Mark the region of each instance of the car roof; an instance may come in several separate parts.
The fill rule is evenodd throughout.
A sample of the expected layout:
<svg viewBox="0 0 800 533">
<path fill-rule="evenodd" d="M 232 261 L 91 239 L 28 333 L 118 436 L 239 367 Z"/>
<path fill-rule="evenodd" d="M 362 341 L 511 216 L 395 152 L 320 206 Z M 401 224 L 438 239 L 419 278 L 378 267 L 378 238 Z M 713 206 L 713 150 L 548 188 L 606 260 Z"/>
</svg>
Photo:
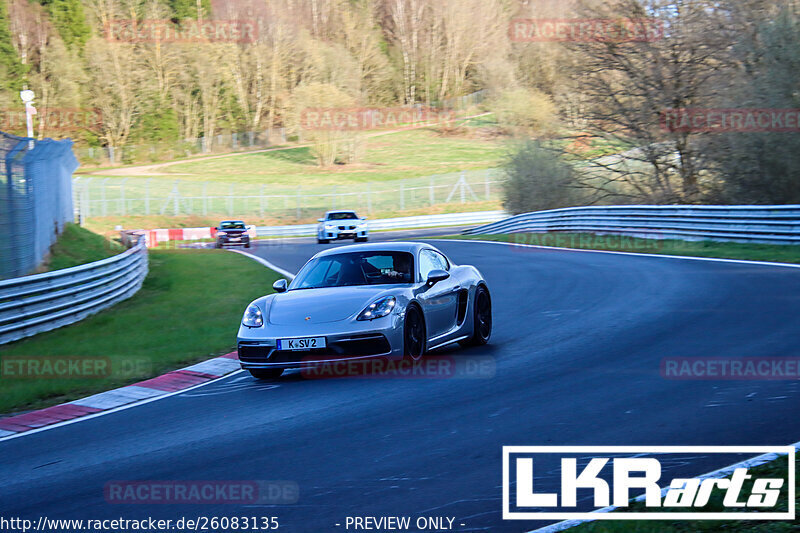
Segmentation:
<svg viewBox="0 0 800 533">
<path fill-rule="evenodd" d="M 348 245 L 331 248 L 323 251 L 315 255 L 315 257 L 320 257 L 334 254 L 367 251 L 409 252 L 415 254 L 422 249 L 434 249 L 436 248 L 426 243 L 416 242 L 386 242 Z"/>
<path fill-rule="evenodd" d="M 225 223 L 240 223 L 244 224 L 245 223 L 241 220 L 222 220 L 220 223 L 220 224 Z"/>
<path fill-rule="evenodd" d="M 353 210 L 335 210 L 331 211 L 327 211 L 326 213 L 326 216 L 331 214 L 338 213 L 351 213 L 355 214 L 357 213 Z"/>
</svg>

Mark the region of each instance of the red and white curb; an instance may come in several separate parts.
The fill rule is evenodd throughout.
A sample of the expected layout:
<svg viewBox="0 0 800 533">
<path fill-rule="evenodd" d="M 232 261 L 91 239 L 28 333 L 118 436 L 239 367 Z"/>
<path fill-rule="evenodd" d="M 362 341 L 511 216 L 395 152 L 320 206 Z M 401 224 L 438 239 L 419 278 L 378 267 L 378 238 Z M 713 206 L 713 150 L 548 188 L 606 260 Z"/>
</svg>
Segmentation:
<svg viewBox="0 0 800 533">
<path fill-rule="evenodd" d="M 240 365 L 236 351 L 185 368 L 169 372 L 163 375 L 116 389 L 104 392 L 63 404 L 0 419 L 0 440 L 17 436 L 28 432 L 40 430 L 49 426 L 92 416 L 108 411 L 131 406 L 181 392 L 204 384 L 240 370 Z"/>
<path fill-rule="evenodd" d="M 212 227 L 202 227 L 198 228 L 155 229 L 149 230 L 133 230 L 128 233 L 136 234 L 145 236 L 147 249 L 156 247 L 160 244 L 172 241 L 197 241 L 205 239 L 215 239 L 217 234 L 216 228 Z M 253 240 L 257 237 L 255 225 L 246 225 L 247 233 Z"/>
</svg>

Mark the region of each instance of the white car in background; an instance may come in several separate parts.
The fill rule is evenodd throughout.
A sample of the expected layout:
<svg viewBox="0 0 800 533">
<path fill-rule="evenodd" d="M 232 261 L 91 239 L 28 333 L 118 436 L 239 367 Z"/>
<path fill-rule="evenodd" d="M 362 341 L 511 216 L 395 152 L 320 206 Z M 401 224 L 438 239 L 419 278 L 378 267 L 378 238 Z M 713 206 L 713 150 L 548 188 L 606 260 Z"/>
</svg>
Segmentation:
<svg viewBox="0 0 800 533">
<path fill-rule="evenodd" d="M 358 217 L 354 211 L 328 211 L 323 218 L 318 219 L 317 234 L 317 239 L 319 244 L 326 244 L 333 240 L 348 239 L 352 239 L 356 242 L 366 242 L 368 239 L 368 229 L 366 219 Z"/>
</svg>

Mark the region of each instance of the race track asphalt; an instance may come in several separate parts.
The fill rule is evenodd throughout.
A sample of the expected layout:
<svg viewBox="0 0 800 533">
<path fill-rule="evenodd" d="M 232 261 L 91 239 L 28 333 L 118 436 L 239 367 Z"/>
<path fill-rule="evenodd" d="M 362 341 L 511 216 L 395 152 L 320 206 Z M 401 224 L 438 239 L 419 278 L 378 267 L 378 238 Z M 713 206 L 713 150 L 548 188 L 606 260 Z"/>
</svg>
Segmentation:
<svg viewBox="0 0 800 533">
<path fill-rule="evenodd" d="M 477 265 L 488 281 L 494 304 L 494 334 L 488 347 L 448 350 L 444 356 L 484 358 L 493 364 L 493 375 L 469 379 L 304 379 L 295 372 L 273 383 L 257 382 L 245 372 L 160 401 L 0 443 L 0 515 L 7 517 L 108 518 L 227 516 L 278 516 L 282 531 L 345 531 L 346 516 L 455 516 L 456 531 L 527 531 L 544 523 L 501 520 L 501 446 L 511 445 L 785 445 L 800 440 L 798 381 L 696 381 L 665 379 L 660 372 L 661 360 L 670 357 L 797 357 L 800 328 L 800 268 L 513 247 L 505 245 L 432 240 L 457 263 Z M 289 506 L 181 505 L 109 505 L 104 499 L 103 486 L 111 480 L 293 480 L 299 485 L 299 502 Z M 287 242 L 260 243 L 250 251 L 293 273 L 321 247 L 308 238 Z M 699 455 L 672 466 L 672 474 L 689 476 L 705 473 L 741 458 Z M 556 480 L 546 476 L 536 480 L 543 490 L 555 487 Z"/>
</svg>

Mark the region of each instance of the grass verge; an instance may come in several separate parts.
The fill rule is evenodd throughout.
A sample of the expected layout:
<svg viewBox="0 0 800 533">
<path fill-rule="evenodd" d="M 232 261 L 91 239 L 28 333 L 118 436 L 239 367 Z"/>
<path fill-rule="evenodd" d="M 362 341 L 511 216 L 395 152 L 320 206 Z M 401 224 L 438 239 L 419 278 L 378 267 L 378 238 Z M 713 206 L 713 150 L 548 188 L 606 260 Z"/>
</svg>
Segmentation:
<svg viewBox="0 0 800 533">
<path fill-rule="evenodd" d="M 256 186 L 264 185 L 287 187 L 292 190 L 300 183 L 304 187 L 360 185 L 369 182 L 401 179 L 496 166 L 506 151 L 502 140 L 483 138 L 477 135 L 447 136 L 433 128 L 421 128 L 364 139 L 364 155 L 358 162 L 330 167 L 319 167 L 311 147 L 304 146 L 254 153 L 243 153 L 234 157 L 201 159 L 173 164 L 159 169 L 158 174 L 151 177 L 156 181 L 167 180 L 171 184 L 175 178 L 185 181 L 234 182 Z"/>
<path fill-rule="evenodd" d="M 741 533 L 763 533 L 799 531 L 800 521 L 730 520 L 726 521 L 716 520 L 646 521 L 628 520 L 585 523 L 566 531 L 577 533 L 619 533 L 626 532 L 649 533 L 692 533 L 696 532 Z M 788 479 L 788 464 L 784 456 L 774 461 L 748 470 L 748 474 L 757 477 Z M 720 512 L 743 511 L 724 507 L 722 503 L 725 493 L 715 488 L 707 506 L 696 511 L 711 512 Z M 788 508 L 788 490 L 781 490 L 776 508 L 770 508 L 770 512 L 786 512 Z M 630 511 L 648 512 L 643 503 L 631 504 Z M 748 480 L 743 487 L 742 494 L 749 494 L 754 481 Z M 795 508 L 800 502 L 800 492 L 795 488 Z M 799 480 L 795 474 L 796 486 Z"/>
<path fill-rule="evenodd" d="M 72 223 L 68 223 L 61 234 L 51 248 L 49 255 L 42 266 L 36 272 L 41 272 L 57 270 L 81 265 L 104 259 L 122 252 L 124 247 L 99 235 Z"/>
<path fill-rule="evenodd" d="M 800 263 L 800 245 L 783 245 L 705 241 L 693 241 L 649 239 L 614 235 L 600 235 L 584 233 L 515 233 L 511 234 L 477 235 L 461 235 L 445 237 L 457 239 L 497 241 L 523 245 L 532 245 L 578 249 L 659 254 L 761 261 L 793 263 Z"/>
<path fill-rule="evenodd" d="M 268 292 L 278 275 L 247 257 L 219 250 L 156 250 L 150 252 L 150 272 L 141 290 L 133 297 L 76 324 L 12 343 L 0 348 L 0 362 L 12 357 L 59 357 L 108 358 L 112 372 L 102 377 L 71 379 L 17 378 L 4 373 L 0 376 L 0 413 L 39 408 L 67 401 L 141 380 L 234 350 L 238 324 L 247 303 Z"/>
</svg>

